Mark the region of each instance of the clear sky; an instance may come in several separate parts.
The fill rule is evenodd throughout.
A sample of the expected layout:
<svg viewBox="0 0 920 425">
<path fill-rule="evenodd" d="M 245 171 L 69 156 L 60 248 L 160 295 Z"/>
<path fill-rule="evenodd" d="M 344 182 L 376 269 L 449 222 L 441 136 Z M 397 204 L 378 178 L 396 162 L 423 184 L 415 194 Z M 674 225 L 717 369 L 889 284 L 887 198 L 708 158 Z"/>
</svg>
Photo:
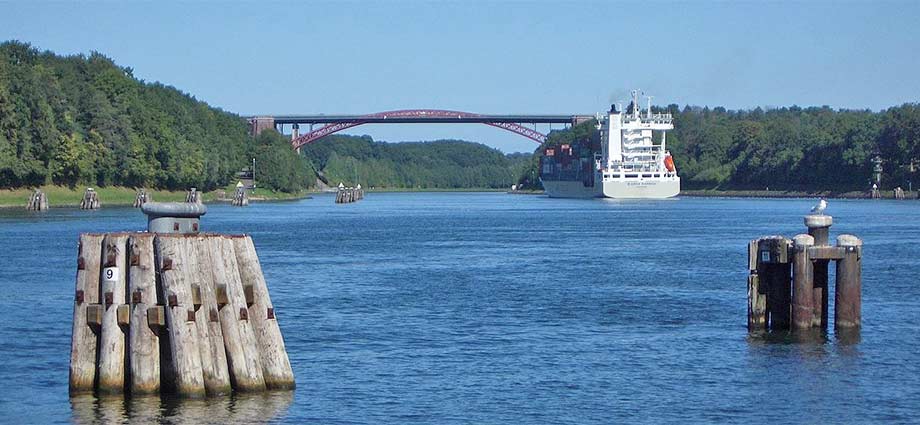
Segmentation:
<svg viewBox="0 0 920 425">
<path fill-rule="evenodd" d="M 394 1 L 382 2 L 82 2 L 0 1 L 0 39 L 18 39 L 61 54 L 101 52 L 135 71 L 136 77 L 172 85 L 218 107 L 244 115 L 262 114 L 367 113 L 397 109 L 433 108 L 485 113 L 590 113 L 606 110 L 611 102 L 623 99 L 630 88 L 639 88 L 654 96 L 654 102 L 747 108 L 790 105 L 880 109 L 920 99 L 920 1 L 808 2 L 488 2 L 470 0 L 451 2 Z M 394 141 L 457 138 L 481 142 L 506 151 L 532 151 L 536 145 L 527 139 L 482 125 L 381 125 L 354 127 L 351 134 L 369 134 L 378 140 Z"/>
</svg>

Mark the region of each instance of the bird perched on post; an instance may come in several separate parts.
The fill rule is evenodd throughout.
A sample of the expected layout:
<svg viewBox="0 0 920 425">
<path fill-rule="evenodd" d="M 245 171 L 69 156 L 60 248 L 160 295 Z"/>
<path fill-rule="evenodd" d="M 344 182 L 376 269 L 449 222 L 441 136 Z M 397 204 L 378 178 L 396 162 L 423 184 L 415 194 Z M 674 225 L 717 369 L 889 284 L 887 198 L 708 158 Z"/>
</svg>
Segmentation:
<svg viewBox="0 0 920 425">
<path fill-rule="evenodd" d="M 824 212 L 827 207 L 827 203 L 825 199 L 822 198 L 811 210 L 811 213 L 819 215 L 824 215 Z"/>
</svg>

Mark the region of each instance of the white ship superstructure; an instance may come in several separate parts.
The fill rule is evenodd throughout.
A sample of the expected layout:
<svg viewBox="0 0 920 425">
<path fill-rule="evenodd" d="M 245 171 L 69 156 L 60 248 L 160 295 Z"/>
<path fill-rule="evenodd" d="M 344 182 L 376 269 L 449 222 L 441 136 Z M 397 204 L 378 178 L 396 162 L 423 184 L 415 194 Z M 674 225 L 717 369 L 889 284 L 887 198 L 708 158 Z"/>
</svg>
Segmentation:
<svg viewBox="0 0 920 425">
<path fill-rule="evenodd" d="M 624 115 L 614 105 L 606 116 L 599 116 L 597 125 L 601 136 L 601 152 L 594 155 L 593 176 L 582 176 L 578 179 L 568 178 L 561 173 L 552 173 L 554 166 L 565 165 L 564 161 L 549 160 L 544 163 L 541 175 L 544 188 L 550 197 L 661 198 L 675 197 L 680 192 L 680 180 L 670 154 L 666 148 L 666 133 L 673 128 L 671 113 L 652 113 L 650 97 L 646 111 L 641 111 L 638 102 L 639 91 L 633 91 L 631 107 Z M 552 158 L 556 153 L 548 148 L 544 158 Z M 661 135 L 658 142 L 653 141 L 656 135 Z"/>
</svg>

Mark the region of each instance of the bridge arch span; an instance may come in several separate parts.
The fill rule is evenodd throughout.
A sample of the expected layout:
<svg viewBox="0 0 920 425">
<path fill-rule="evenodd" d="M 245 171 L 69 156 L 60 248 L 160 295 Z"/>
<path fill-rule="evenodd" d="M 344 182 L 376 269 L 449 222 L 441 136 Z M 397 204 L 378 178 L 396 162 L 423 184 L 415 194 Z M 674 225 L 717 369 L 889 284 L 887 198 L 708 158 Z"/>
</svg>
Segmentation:
<svg viewBox="0 0 920 425">
<path fill-rule="evenodd" d="M 546 135 L 533 129 L 527 128 L 518 122 L 514 122 L 500 116 L 484 115 L 459 111 L 432 109 L 409 109 L 403 110 L 387 111 L 341 119 L 326 123 L 321 127 L 298 136 L 292 140 L 292 148 L 297 149 L 303 146 L 335 133 L 364 124 L 405 123 L 479 123 L 502 129 L 522 136 L 541 144 L 545 141 Z"/>
</svg>

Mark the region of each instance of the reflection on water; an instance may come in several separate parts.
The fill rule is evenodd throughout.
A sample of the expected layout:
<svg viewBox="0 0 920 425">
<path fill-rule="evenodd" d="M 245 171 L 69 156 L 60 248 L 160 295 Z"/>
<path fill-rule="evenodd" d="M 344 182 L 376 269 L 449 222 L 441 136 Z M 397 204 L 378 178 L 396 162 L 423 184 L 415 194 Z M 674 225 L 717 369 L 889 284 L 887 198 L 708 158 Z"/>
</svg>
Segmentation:
<svg viewBox="0 0 920 425">
<path fill-rule="evenodd" d="M 183 399 L 166 396 L 155 396 L 133 397 L 81 395 L 71 397 L 70 401 L 73 423 L 118 423 L 122 422 L 143 423 L 257 423 L 277 420 L 285 416 L 293 400 L 294 393 L 290 391 L 272 391 L 263 393 L 237 393 L 230 396 L 198 399 Z"/>
</svg>

